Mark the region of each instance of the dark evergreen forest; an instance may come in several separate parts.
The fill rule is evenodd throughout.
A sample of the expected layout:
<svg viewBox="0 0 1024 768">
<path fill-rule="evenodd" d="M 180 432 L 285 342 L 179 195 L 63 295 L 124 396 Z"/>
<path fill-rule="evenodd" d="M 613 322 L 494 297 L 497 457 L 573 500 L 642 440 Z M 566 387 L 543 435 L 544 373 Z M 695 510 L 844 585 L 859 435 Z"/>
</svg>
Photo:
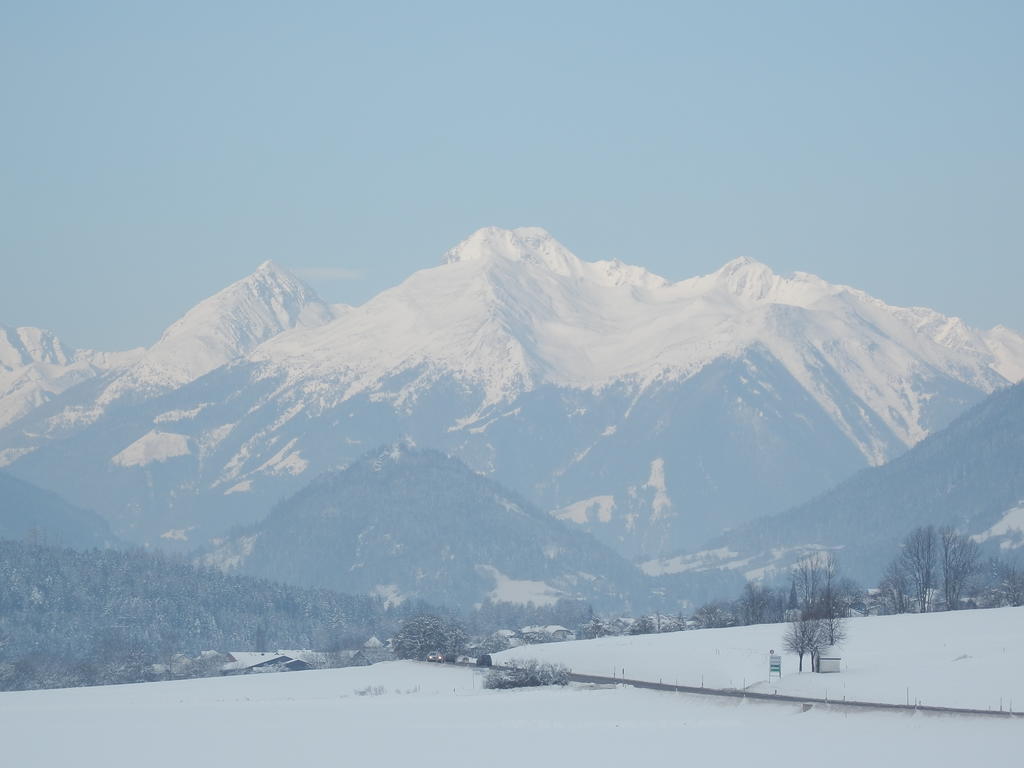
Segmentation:
<svg viewBox="0 0 1024 768">
<path fill-rule="evenodd" d="M 329 650 L 360 646 L 371 634 L 387 634 L 405 616 L 425 610 L 421 604 L 389 610 L 376 598 L 350 596 L 322 589 L 306 589 L 248 577 L 227 575 L 215 569 L 195 567 L 181 559 L 147 551 L 97 550 L 80 551 L 0 539 L 0 688 L 14 688 L 123 682 L 146 679 L 146 668 L 180 653 L 194 655 L 204 650 L 271 650 L 279 648 L 311 648 Z"/>
</svg>

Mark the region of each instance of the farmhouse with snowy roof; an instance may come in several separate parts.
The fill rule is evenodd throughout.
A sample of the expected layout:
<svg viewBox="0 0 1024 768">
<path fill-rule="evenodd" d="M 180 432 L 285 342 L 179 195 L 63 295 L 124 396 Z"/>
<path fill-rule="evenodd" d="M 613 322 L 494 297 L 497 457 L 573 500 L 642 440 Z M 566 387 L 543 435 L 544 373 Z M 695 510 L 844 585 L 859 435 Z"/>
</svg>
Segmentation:
<svg viewBox="0 0 1024 768">
<path fill-rule="evenodd" d="M 308 650 L 298 651 L 246 652 L 240 651 L 230 652 L 227 656 L 228 662 L 221 667 L 221 675 L 245 674 L 253 672 L 282 671 L 298 671 L 312 669 L 317 666 L 321 666 L 322 654 Z"/>
<path fill-rule="evenodd" d="M 575 635 L 572 631 L 561 625 L 548 625 L 544 626 L 536 625 L 522 627 L 520 631 L 520 635 L 525 641 L 530 643 L 543 642 L 553 642 L 575 640 Z"/>
<path fill-rule="evenodd" d="M 393 651 L 389 646 L 391 641 L 387 644 L 381 641 L 375 636 L 371 636 L 363 645 L 361 651 L 361 656 L 365 659 L 365 663 L 372 664 L 384 661 L 389 661 L 395 658 Z"/>
</svg>

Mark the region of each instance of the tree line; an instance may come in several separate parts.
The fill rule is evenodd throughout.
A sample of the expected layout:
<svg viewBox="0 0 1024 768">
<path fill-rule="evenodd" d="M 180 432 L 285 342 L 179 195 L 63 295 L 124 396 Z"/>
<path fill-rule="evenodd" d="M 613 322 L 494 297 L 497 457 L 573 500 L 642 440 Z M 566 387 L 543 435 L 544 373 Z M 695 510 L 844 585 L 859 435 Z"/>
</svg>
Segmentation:
<svg viewBox="0 0 1024 768">
<path fill-rule="evenodd" d="M 202 651 L 273 650 L 279 648 L 335 649 L 358 647 L 372 635 L 389 636 L 405 616 L 430 608 L 421 604 L 388 609 L 376 598 L 351 596 L 321 589 L 306 589 L 248 577 L 227 575 L 215 569 L 196 567 L 181 558 L 138 550 L 73 550 L 0 539 L 0 690 L 134 682 L 153 678 L 152 666 L 172 667 L 171 660 L 179 654 L 196 655 Z"/>
<path fill-rule="evenodd" d="M 922 526 L 913 530 L 904 538 L 899 553 L 888 565 L 879 584 L 878 597 L 879 613 L 894 614 L 983 607 L 1020 606 L 1024 603 L 1024 571 L 1017 560 L 992 557 L 985 559 L 976 540 L 949 527 Z"/>
</svg>

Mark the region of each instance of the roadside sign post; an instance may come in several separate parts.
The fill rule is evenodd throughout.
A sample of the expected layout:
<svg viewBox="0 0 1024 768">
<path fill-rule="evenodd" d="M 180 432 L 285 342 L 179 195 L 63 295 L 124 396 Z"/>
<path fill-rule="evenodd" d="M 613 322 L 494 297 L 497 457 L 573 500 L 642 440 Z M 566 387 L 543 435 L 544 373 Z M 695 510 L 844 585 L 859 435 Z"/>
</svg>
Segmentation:
<svg viewBox="0 0 1024 768">
<path fill-rule="evenodd" d="M 771 649 L 769 657 L 769 681 L 772 679 L 773 675 L 781 679 L 781 673 L 782 659 L 781 655 L 777 655 L 773 649 Z"/>
</svg>

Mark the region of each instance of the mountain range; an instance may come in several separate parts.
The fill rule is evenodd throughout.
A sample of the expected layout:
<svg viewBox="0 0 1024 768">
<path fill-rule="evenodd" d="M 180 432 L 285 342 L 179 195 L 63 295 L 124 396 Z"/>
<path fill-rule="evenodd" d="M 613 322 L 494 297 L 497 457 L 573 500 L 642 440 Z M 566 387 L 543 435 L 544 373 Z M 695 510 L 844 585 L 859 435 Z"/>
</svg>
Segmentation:
<svg viewBox="0 0 1024 768">
<path fill-rule="evenodd" d="M 66 390 L 91 379 L 128 368 L 142 357 L 145 351 L 140 349 L 114 353 L 67 349 L 56 335 L 49 331 L 30 327 L 12 327 L 0 324 L 0 429 L 11 424 Z M 0 456 L 0 460 L 7 464 L 11 459 Z"/>
<path fill-rule="evenodd" d="M 374 446 L 406 440 L 460 458 L 474 471 L 518 490 L 528 501 L 591 534 L 623 555 L 648 560 L 688 548 L 766 513 L 787 510 L 866 467 L 881 465 L 946 425 L 974 403 L 1024 376 L 1024 336 L 1001 326 L 984 332 L 927 308 L 899 308 L 804 272 L 782 277 L 750 258 L 734 260 L 710 275 L 673 282 L 621 261 L 585 262 L 540 228 L 481 229 L 443 255 L 440 266 L 422 270 L 358 307 L 330 306 L 289 272 L 271 262 L 187 312 L 150 349 L 98 358 L 65 354 L 41 365 L 42 353 L 2 353 L 5 381 L 34 381 L 35 390 L 6 387 L 0 395 L 0 462 L 18 477 L 52 488 L 79 505 L 101 510 L 119 536 L 135 542 L 191 548 L 262 518 L 276 504 L 324 473 L 346 468 Z M 18 328 L 19 337 L 45 332 Z"/>
</svg>

